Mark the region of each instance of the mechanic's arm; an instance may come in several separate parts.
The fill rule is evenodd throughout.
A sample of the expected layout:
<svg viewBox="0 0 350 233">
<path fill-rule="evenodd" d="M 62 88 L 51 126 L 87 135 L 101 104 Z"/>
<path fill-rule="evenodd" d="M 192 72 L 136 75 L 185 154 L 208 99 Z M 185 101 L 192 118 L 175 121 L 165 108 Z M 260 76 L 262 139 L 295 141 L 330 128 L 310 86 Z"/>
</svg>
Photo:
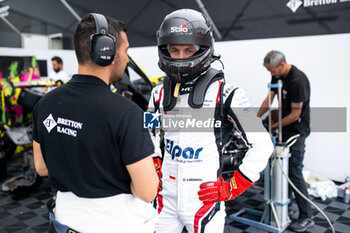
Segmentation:
<svg viewBox="0 0 350 233">
<path fill-rule="evenodd" d="M 33 141 L 33 152 L 34 162 L 35 168 L 37 172 L 40 176 L 48 176 L 48 170 L 44 160 L 42 154 L 40 146 L 41 145 L 34 140 Z"/>
<path fill-rule="evenodd" d="M 134 163 L 130 164 L 126 166 L 131 178 L 131 183 L 130 185 L 132 194 L 137 197 L 147 202 L 152 202 L 156 196 L 157 192 L 158 184 L 159 180 L 155 170 L 153 160 L 151 155 L 147 157 Z"/>
<path fill-rule="evenodd" d="M 257 116 L 260 118 L 267 110 L 268 112 L 269 106 L 269 96 L 268 94 L 262 103 L 260 109 L 258 111 Z M 270 90 L 270 94 L 271 102 L 272 103 L 274 99 L 276 93 L 274 91 Z"/>
<path fill-rule="evenodd" d="M 47 92 L 48 88 L 49 87 L 43 87 L 40 92 L 41 94 L 45 94 Z"/>
<path fill-rule="evenodd" d="M 292 109 L 290 114 L 289 114 L 283 118 L 282 119 L 282 127 L 284 127 L 291 124 L 299 119 L 302 111 L 303 102 L 297 102 L 299 103 L 293 102 L 291 104 L 291 109 Z M 277 129 L 278 127 L 278 122 L 277 122 L 273 124 L 272 123 L 271 130 Z"/>
</svg>

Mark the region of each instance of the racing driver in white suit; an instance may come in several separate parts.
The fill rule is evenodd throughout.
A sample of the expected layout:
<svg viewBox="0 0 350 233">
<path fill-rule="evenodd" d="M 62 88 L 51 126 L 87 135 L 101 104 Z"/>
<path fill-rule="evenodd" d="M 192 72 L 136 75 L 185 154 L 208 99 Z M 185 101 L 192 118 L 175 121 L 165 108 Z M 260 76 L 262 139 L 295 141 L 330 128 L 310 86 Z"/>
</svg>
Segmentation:
<svg viewBox="0 0 350 233">
<path fill-rule="evenodd" d="M 168 14 L 163 21 L 157 34 L 157 39 L 159 58 L 159 66 L 166 74 L 163 84 L 154 88 L 150 99 L 148 111 L 161 113 L 162 130 L 153 130 L 152 135 L 155 147 L 159 149 L 154 160 L 158 174 L 161 179 L 157 201 L 159 219 L 156 225 L 156 233 L 181 233 L 185 226 L 189 233 L 209 232 L 216 233 L 224 231 L 225 213 L 223 201 L 232 200 L 243 192 L 259 179 L 259 172 L 264 169 L 273 150 L 273 146 L 269 135 L 263 127 L 261 122 L 250 108 L 250 104 L 242 89 L 224 82 L 223 72 L 210 68 L 211 61 L 219 58 L 214 55 L 212 25 L 206 16 L 194 10 L 186 9 L 181 9 Z M 224 151 L 232 135 L 247 152 L 236 168 L 231 163 L 227 163 L 231 159 L 225 159 L 228 155 Z M 232 170 L 228 177 L 223 178 L 226 170 Z"/>
</svg>

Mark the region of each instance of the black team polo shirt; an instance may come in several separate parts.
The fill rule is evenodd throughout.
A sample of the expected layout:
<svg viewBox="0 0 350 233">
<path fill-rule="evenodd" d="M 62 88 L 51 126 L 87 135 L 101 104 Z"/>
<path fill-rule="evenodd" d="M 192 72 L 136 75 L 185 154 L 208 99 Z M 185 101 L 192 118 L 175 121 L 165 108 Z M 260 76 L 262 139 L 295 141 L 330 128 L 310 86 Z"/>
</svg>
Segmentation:
<svg viewBox="0 0 350 233">
<path fill-rule="evenodd" d="M 91 198 L 107 197 L 124 193 L 130 193 L 130 177 L 125 166 L 136 162 L 154 153 L 154 147 L 147 130 L 143 128 L 143 114 L 137 105 L 117 94 L 112 93 L 108 85 L 97 77 L 84 75 L 74 75 L 68 83 L 46 94 L 35 107 L 33 114 L 33 139 L 40 144 L 43 156 L 49 171 L 49 181 L 54 187 L 63 192 L 70 191 L 80 197 Z"/>
<path fill-rule="evenodd" d="M 301 115 L 299 120 L 289 125 L 284 127 L 283 129 L 293 132 L 300 133 L 310 130 L 310 107 L 309 103 L 310 99 L 310 84 L 307 76 L 293 65 L 288 74 L 285 78 L 280 78 L 283 84 L 282 91 L 282 117 L 284 117 L 291 113 L 291 102 L 303 102 L 302 110 Z M 271 80 L 272 84 L 276 83 L 279 79 L 273 76 Z M 277 89 L 273 88 L 272 90 L 277 93 Z"/>
</svg>

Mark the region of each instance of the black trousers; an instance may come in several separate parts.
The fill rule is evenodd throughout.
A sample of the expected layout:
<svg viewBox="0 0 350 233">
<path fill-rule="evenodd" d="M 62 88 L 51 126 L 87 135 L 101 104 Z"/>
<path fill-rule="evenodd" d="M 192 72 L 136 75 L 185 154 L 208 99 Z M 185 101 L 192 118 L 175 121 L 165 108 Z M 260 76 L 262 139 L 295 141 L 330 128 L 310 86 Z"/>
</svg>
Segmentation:
<svg viewBox="0 0 350 233">
<path fill-rule="evenodd" d="M 54 227 L 51 221 L 50 222 L 48 233 L 57 233 L 57 232 Z"/>
<path fill-rule="evenodd" d="M 289 178 L 294 184 L 301 192 L 304 196 L 309 197 L 307 190 L 307 186 L 302 173 L 303 167 L 303 163 L 305 151 L 305 140 L 311 131 L 305 130 L 298 139 L 295 144 L 291 146 L 290 150 L 291 156 L 289 160 Z M 289 189 L 289 195 L 292 201 L 291 195 L 293 191 L 294 192 L 297 205 L 300 213 L 299 220 L 303 220 L 307 218 L 311 218 L 312 214 L 312 209 L 310 204 L 302 197 L 290 186 Z M 285 141 L 289 138 L 298 133 L 285 131 L 283 133 L 283 141 Z"/>
</svg>

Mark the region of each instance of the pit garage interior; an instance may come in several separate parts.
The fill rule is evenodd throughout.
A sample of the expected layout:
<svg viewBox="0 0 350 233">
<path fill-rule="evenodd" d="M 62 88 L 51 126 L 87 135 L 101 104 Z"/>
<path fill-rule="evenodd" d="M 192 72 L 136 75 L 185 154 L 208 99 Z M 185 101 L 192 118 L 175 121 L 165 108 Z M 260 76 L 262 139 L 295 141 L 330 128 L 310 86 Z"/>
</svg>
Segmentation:
<svg viewBox="0 0 350 233">
<path fill-rule="evenodd" d="M 335 232 L 342 233 L 350 233 L 350 203 L 344 199 L 346 182 L 350 185 L 349 109 L 350 105 L 349 79 L 350 75 L 350 0 L 223 0 L 219 1 L 203 0 L 131 0 L 127 1 L 57 0 L 0 0 L 0 61 L 1 95 L 12 97 L 17 90 L 17 102 L 10 101 L 8 106 L 2 101 L 0 132 L 0 157 L 6 164 L 6 173 L 4 166 L 0 166 L 0 233 L 20 232 L 24 233 L 47 232 L 49 221 L 47 203 L 53 195 L 46 177 L 39 177 L 32 172 L 32 148 L 30 131 L 32 106 L 28 105 L 24 94 L 28 88 L 43 88 L 37 84 L 23 84 L 20 75 L 18 80 L 11 80 L 11 92 L 7 90 L 2 80 L 9 80 L 11 71 L 26 72 L 34 64 L 38 69 L 37 78 L 44 81 L 50 80 L 49 74 L 52 69 L 51 58 L 56 55 L 63 59 L 65 71 L 71 76 L 77 72 L 77 64 L 73 44 L 73 37 L 76 26 L 82 17 L 92 12 L 99 13 L 123 20 L 127 24 L 130 47 L 128 53 L 131 59 L 123 81 L 116 86 L 118 91 L 134 92 L 133 101 L 137 102 L 141 108 L 145 110 L 153 82 L 158 83 L 164 74 L 158 67 L 158 51 L 156 45 L 156 33 L 163 18 L 172 11 L 184 8 L 195 9 L 208 15 L 214 23 L 215 52 L 221 55 L 222 64 L 214 61 L 213 67 L 224 70 L 226 80 L 243 88 L 256 111 L 267 94 L 271 76 L 262 65 L 264 56 L 271 50 L 279 50 L 285 54 L 288 62 L 296 66 L 306 73 L 311 83 L 311 135 L 307 138 L 304 164 L 305 178 L 309 185 L 310 198 L 324 213 L 329 219 Z M 225 203 L 227 215 L 224 232 L 293 232 L 287 227 L 281 230 L 275 227 L 261 226 L 261 216 L 250 216 L 246 212 L 240 219 L 237 213 L 248 208 L 262 214 L 269 204 L 266 195 L 266 177 L 261 173 L 261 178 L 251 188 L 235 199 Z M 305 231 L 321 233 L 333 232 L 327 220 L 317 209 L 313 207 L 313 218 L 315 225 Z M 3 109 L 12 107 L 23 106 L 23 117 L 18 121 Z M 291 220 L 297 218 L 298 212 L 294 202 Z M 3 184 L 10 181 L 10 185 L 4 188 Z M 19 186 L 11 190 L 11 184 Z M 18 67 L 10 66 L 17 61 Z M 25 134 L 21 136 L 12 135 Z"/>
</svg>

